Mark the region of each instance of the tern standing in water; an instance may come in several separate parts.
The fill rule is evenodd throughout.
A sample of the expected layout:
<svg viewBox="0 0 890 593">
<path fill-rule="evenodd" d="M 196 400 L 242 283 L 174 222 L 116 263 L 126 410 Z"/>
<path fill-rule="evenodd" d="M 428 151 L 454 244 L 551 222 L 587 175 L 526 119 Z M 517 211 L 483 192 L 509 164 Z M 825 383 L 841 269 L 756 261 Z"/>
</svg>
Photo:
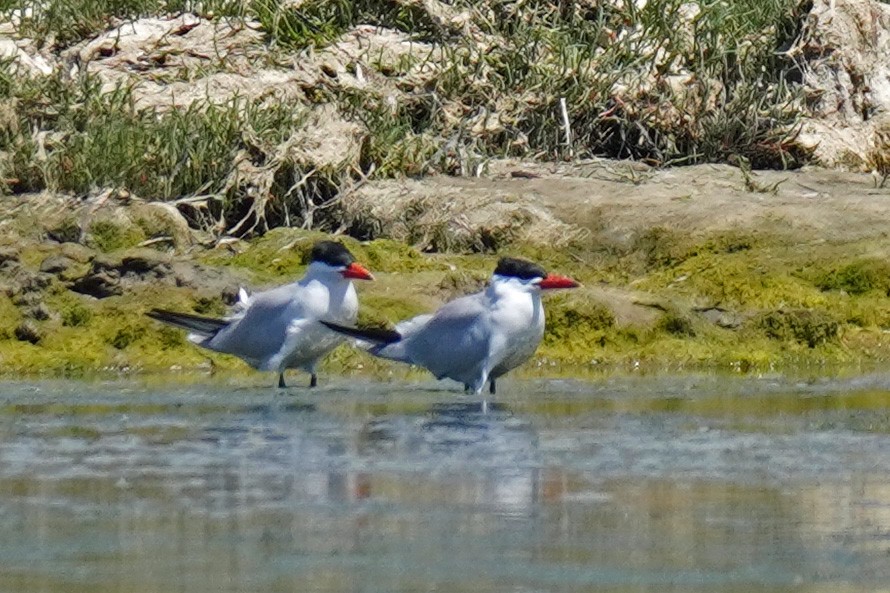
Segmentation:
<svg viewBox="0 0 890 593">
<path fill-rule="evenodd" d="M 207 349 L 237 356 L 258 370 L 277 371 L 279 376 L 278 387 L 285 388 L 284 371 L 288 368 L 300 369 L 310 374 L 310 388 L 317 385 L 316 364 L 345 338 L 322 325 L 321 321 L 354 324 L 357 318 L 358 300 L 352 280 L 373 280 L 371 273 L 357 262 L 346 247 L 335 241 L 320 241 L 313 246 L 305 275 L 299 281 L 242 298 L 241 311 L 231 319 L 217 319 L 158 309 L 152 310 L 146 314 L 156 320 L 190 331 L 189 340 Z"/>
<path fill-rule="evenodd" d="M 450 301 L 432 314 L 420 315 L 397 324 L 395 330 L 361 329 L 326 320 L 321 322 L 332 330 L 373 344 L 368 351 L 375 356 L 417 365 L 427 369 L 439 379 L 450 378 L 463 384 L 466 390 L 479 394 L 488 382 L 490 394 L 496 393 L 496 379 L 529 359 L 535 352 L 544 334 L 545 316 L 541 298 L 542 291 L 578 287 L 578 283 L 570 278 L 547 273 L 540 265 L 517 258 L 501 258 L 485 290 Z"/>
</svg>

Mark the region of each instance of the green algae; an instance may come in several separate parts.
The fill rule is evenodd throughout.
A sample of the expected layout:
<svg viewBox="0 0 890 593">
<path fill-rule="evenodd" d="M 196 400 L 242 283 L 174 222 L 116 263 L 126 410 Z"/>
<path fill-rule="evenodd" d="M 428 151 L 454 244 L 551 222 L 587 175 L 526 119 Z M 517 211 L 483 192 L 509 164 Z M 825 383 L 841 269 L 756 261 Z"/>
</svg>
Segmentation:
<svg viewBox="0 0 890 593">
<path fill-rule="evenodd" d="M 68 327 L 78 327 L 87 325 L 92 318 L 93 314 L 92 310 L 83 304 L 78 302 L 74 302 L 60 309 L 60 313 L 62 325 Z"/>
<path fill-rule="evenodd" d="M 823 311 L 804 309 L 791 309 L 787 310 L 769 311 L 761 314 L 752 320 L 752 325 L 763 332 L 768 338 L 784 342 L 792 341 L 807 345 L 811 348 L 835 340 L 838 336 L 839 324 L 831 315 Z"/>
<path fill-rule="evenodd" d="M 887 297 L 875 295 L 864 295 L 858 298 L 847 298 L 839 299 L 832 310 L 841 316 L 841 322 L 863 328 L 874 328 L 880 330 L 890 329 L 890 301 Z"/>
<path fill-rule="evenodd" d="M 393 272 L 406 273 L 423 271 L 443 267 L 430 258 L 424 257 L 420 252 L 406 244 L 387 239 L 379 239 L 367 242 L 360 242 L 353 240 L 344 241 L 346 245 L 361 262 L 376 272 Z"/>
<path fill-rule="evenodd" d="M 80 240 L 82 231 L 79 222 L 74 215 L 64 217 L 48 226 L 47 231 L 53 238 L 60 242 L 76 242 Z"/>
<path fill-rule="evenodd" d="M 658 330 L 670 335 L 682 338 L 693 338 L 697 335 L 691 318 L 681 313 L 674 311 L 669 311 L 660 317 L 655 327 Z"/>
<path fill-rule="evenodd" d="M 628 286 L 655 295 L 668 306 L 653 324 L 642 327 L 623 326 L 586 328 L 577 310 L 565 315 L 548 314 L 548 336 L 539 352 L 549 359 L 582 361 L 586 355 L 596 364 L 634 364 L 711 366 L 746 370 L 804 364 L 847 363 L 864 359 L 887 359 L 886 341 L 875 337 L 887 327 L 890 302 L 884 289 L 885 268 L 880 259 L 861 260 L 851 254 L 873 251 L 873 246 L 827 245 L 806 249 L 756 233 L 715 233 L 709 236 L 684 235 L 663 229 L 654 229 L 640 237 L 630 251 L 616 255 L 612 264 L 629 278 Z M 711 307 L 724 307 L 742 321 L 731 327 L 719 327 L 697 312 Z M 571 327 L 578 327 L 587 340 L 571 337 Z M 846 330 L 851 326 L 864 329 L 853 337 Z"/>
<path fill-rule="evenodd" d="M 212 251 L 201 257 L 201 261 L 209 265 L 230 266 L 249 271 L 258 282 L 283 281 L 300 276 L 308 263 L 312 247 L 318 240 L 331 239 L 342 242 L 353 254 L 358 261 L 374 273 L 383 272 L 409 273 L 435 269 L 445 269 L 444 264 L 439 264 L 432 258 L 425 257 L 415 249 L 405 244 L 386 239 L 363 242 L 344 236 L 330 236 L 320 232 L 289 228 L 276 228 L 248 244 L 241 245 L 235 254 L 219 250 Z"/>
<path fill-rule="evenodd" d="M 213 316 L 220 317 L 225 315 L 227 311 L 227 307 L 221 296 L 209 297 L 205 296 L 196 297 L 192 306 L 193 311 L 198 314 L 208 316 Z"/>
<path fill-rule="evenodd" d="M 817 287 L 824 291 L 843 291 L 851 295 L 861 295 L 874 291 L 885 296 L 890 295 L 890 263 L 882 259 L 858 259 L 849 263 L 844 264 L 839 267 L 826 270 L 817 275 L 814 282 Z"/>
<path fill-rule="evenodd" d="M 547 333 L 543 341 L 544 351 L 552 354 L 561 351 L 582 354 L 590 351 L 591 346 L 604 347 L 610 336 L 614 336 L 615 318 L 611 311 L 604 305 L 583 295 L 559 295 L 545 303 Z"/>
<path fill-rule="evenodd" d="M 376 327 L 390 327 L 399 321 L 410 318 L 422 313 L 429 312 L 422 299 L 413 298 L 409 295 L 378 294 L 362 292 L 360 298 L 361 305 L 359 314 L 358 325 Z"/>
<path fill-rule="evenodd" d="M 628 318 L 608 296 L 587 288 L 544 295 L 548 330 L 535 358 L 522 373 L 576 373 L 632 368 L 693 369 L 720 368 L 743 371 L 879 361 L 890 358 L 890 300 L 886 295 L 887 275 L 879 257 L 864 258 L 852 254 L 875 253 L 874 245 L 823 245 L 807 250 L 757 234 L 717 233 L 707 236 L 684 236 L 661 229 L 647 234 L 627 250 L 604 255 L 598 246 L 573 245 L 572 250 L 517 245 L 499 254 L 424 254 L 404 244 L 387 240 L 364 242 L 337 236 L 378 278 L 373 282 L 356 282 L 361 304 L 359 324 L 386 327 L 418 314 L 435 310 L 443 301 L 481 289 L 500 255 L 517 255 L 534 258 L 550 271 L 569 274 L 592 286 L 608 276 L 610 290 L 652 296 L 635 305 L 648 314 Z M 223 315 L 227 308 L 220 297 L 191 288 L 143 283 L 128 288 L 124 295 L 97 300 L 73 293 L 57 280 L 44 292 L 43 300 L 52 315 L 36 323 L 44 336 L 38 346 L 16 340 L 11 329 L 21 322 L 25 309 L 0 293 L 0 362 L 4 374 L 39 374 L 57 376 L 81 376 L 99 370 L 151 372 L 172 369 L 209 369 L 237 375 L 251 373 L 248 366 L 234 357 L 209 353 L 186 341 L 184 332 L 144 317 L 144 312 L 155 306 L 208 315 Z M 204 264 L 246 273 L 256 288 L 288 282 L 302 275 L 312 243 L 329 235 L 295 229 L 277 229 L 249 243 L 240 243 L 231 251 L 216 249 L 196 256 Z M 322 363 L 323 372 L 355 372 L 382 376 L 416 373 L 344 345 Z M 721 325 L 701 311 L 718 306 L 737 321 Z M 42 246 L 25 264 L 33 266 L 52 252 Z"/>
<path fill-rule="evenodd" d="M 717 254 L 707 253 L 692 256 L 678 264 L 650 274 L 636 284 L 640 289 L 658 292 L 666 290 L 698 298 L 711 304 L 764 308 L 785 305 L 804 307 L 824 306 L 827 300 L 822 291 L 803 279 L 796 277 L 773 261 L 763 261 L 748 254 Z"/>
<path fill-rule="evenodd" d="M 120 223 L 109 220 L 95 220 L 89 227 L 90 242 L 99 250 L 106 253 L 137 246 L 146 239 L 145 233 L 139 226 Z"/>
<path fill-rule="evenodd" d="M 16 327 L 21 320 L 21 314 L 18 309 L 12 302 L 10 298 L 0 293 L 0 341 L 4 341 L 13 339 L 13 328 Z"/>
<path fill-rule="evenodd" d="M 53 313 L 49 319 L 37 323 L 45 334 L 38 347 L 12 339 L 0 340 L 0 360 L 4 374 L 33 374 L 53 376 L 80 376 L 101 370 L 142 369 L 162 369 L 177 365 L 198 368 L 207 361 L 207 357 L 198 351 L 184 339 L 182 332 L 161 326 L 142 314 L 159 302 L 158 294 L 160 289 L 166 293 L 164 298 L 179 303 L 192 302 L 187 290 L 168 287 L 150 287 L 144 290 L 118 297 L 96 300 L 63 289 L 49 292 L 44 297 L 45 306 Z M 0 315 L 6 311 L 0 304 Z"/>
</svg>

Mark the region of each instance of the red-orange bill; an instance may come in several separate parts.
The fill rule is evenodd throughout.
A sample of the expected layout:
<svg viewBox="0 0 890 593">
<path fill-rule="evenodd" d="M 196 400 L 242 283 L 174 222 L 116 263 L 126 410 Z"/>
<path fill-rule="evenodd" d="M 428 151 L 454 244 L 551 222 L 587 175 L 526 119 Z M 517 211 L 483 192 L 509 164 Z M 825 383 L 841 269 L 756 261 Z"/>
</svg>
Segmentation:
<svg viewBox="0 0 890 593">
<path fill-rule="evenodd" d="M 539 285 L 541 289 L 561 289 L 574 288 L 580 286 L 580 284 L 574 280 L 568 277 L 553 274 L 549 274 L 543 278 Z"/>
<path fill-rule="evenodd" d="M 353 262 L 342 272 L 343 277 L 353 279 L 370 280 L 374 279 L 373 275 L 364 267 L 357 263 Z"/>
</svg>

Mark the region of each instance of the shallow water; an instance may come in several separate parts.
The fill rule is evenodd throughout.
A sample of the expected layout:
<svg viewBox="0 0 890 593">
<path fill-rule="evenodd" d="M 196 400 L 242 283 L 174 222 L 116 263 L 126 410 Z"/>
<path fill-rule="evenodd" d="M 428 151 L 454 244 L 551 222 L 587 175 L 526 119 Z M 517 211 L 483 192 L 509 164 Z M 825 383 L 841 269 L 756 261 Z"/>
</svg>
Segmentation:
<svg viewBox="0 0 890 593">
<path fill-rule="evenodd" d="M 801 381 L 772 377 L 631 377 L 585 382 L 504 380 L 489 413 L 482 413 L 478 401 L 435 383 L 408 384 L 332 378 L 316 391 L 202 384 L 44 382 L 0 384 L 0 592 L 345 591 L 379 592 L 688 591 L 790 591 L 801 592 L 890 591 L 890 376 L 871 376 Z"/>
</svg>

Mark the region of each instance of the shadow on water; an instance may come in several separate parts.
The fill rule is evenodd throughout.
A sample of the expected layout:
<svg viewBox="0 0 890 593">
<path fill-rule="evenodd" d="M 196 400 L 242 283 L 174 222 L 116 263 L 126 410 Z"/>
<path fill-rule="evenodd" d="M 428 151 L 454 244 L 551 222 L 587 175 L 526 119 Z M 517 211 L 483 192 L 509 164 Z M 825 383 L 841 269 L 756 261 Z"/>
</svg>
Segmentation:
<svg viewBox="0 0 890 593">
<path fill-rule="evenodd" d="M 400 384 L 340 383 L 311 392 L 244 388 L 65 384 L 0 384 L 0 590 L 28 592 L 299 591 L 718 591 L 876 592 L 890 580 L 890 438 L 886 429 L 890 384 L 885 378 L 799 383 L 773 378 L 767 380 L 683 377 L 648 380 L 505 382 L 498 400 L 488 406 L 450 391 Z"/>
</svg>

